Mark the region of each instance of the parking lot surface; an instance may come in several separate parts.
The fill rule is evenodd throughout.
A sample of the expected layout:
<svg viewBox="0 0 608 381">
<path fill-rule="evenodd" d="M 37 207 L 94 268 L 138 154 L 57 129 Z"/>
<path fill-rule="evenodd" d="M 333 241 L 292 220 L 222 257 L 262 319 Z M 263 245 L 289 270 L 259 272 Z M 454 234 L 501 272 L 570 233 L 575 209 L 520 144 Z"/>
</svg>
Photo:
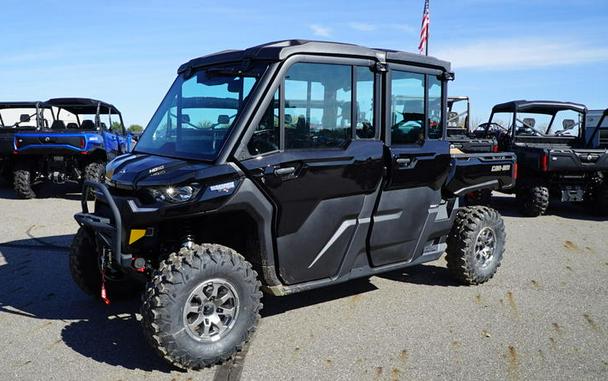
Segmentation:
<svg viewBox="0 0 608 381">
<path fill-rule="evenodd" d="M 5 185 L 0 188 L 0 359 L 0 380 L 191 380 L 232 379 L 255 380 L 315 380 L 544 379 L 608 379 L 608 220 L 591 216 L 580 207 L 556 204 L 545 217 L 520 218 L 512 197 L 500 195 L 493 200 L 506 221 L 508 240 L 504 261 L 495 278 L 480 287 L 461 287 L 448 276 L 444 260 L 347 284 L 281 298 L 265 297 L 260 326 L 247 350 L 235 363 L 195 372 L 182 372 L 165 365 L 145 343 L 138 321 L 138 300 L 105 306 L 83 294 L 71 281 L 67 264 L 69 243 L 78 226 L 71 216 L 79 209 L 78 186 L 50 186 L 42 190 L 42 199 L 17 200 Z"/>
</svg>

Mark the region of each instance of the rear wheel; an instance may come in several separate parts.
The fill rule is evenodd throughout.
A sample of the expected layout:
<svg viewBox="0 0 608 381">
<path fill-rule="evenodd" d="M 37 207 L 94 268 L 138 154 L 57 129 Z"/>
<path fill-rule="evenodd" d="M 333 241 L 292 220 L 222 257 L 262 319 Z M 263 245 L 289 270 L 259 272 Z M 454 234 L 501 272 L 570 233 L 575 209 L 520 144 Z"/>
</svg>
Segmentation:
<svg viewBox="0 0 608 381">
<path fill-rule="evenodd" d="M 482 206 L 473 206 L 460 209 L 447 241 L 448 245 L 446 259 L 449 272 L 459 281 L 468 285 L 484 283 L 493 277 L 500 265 L 505 248 L 506 235 L 503 221 L 499 213 L 494 209 Z"/>
<path fill-rule="evenodd" d="M 545 213 L 549 205 L 549 190 L 546 186 L 540 185 L 534 185 L 532 186 L 524 187 L 518 190 L 516 196 L 522 212 L 525 216 L 534 217 L 539 216 Z"/>
<path fill-rule="evenodd" d="M 93 162 L 86 165 L 84 169 L 84 180 L 102 183 L 105 172 L 105 168 L 102 162 Z M 89 189 L 87 196 L 88 199 L 94 199 L 94 194 L 93 190 Z"/>
<path fill-rule="evenodd" d="M 18 169 L 14 171 L 14 178 L 13 183 L 14 189 L 17 194 L 19 198 L 28 199 L 35 198 L 36 194 L 32 188 L 32 174 L 30 170 L 26 169 Z"/>
<path fill-rule="evenodd" d="M 592 201 L 590 205 L 597 214 L 604 216 L 608 215 L 608 182 L 604 182 L 604 183 L 595 189 L 592 195 Z"/>
<path fill-rule="evenodd" d="M 92 232 L 84 227 L 80 227 L 71 244 L 69 260 L 69 268 L 73 279 L 82 291 L 97 298 L 101 295 L 102 276 L 100 268 L 100 256 L 95 244 L 95 238 Z M 138 282 L 117 271 L 105 273 L 105 285 L 109 299 L 122 299 L 134 296 L 141 291 L 141 284 Z"/>
<path fill-rule="evenodd" d="M 240 351 L 255 329 L 259 318 L 261 291 L 257 275 L 250 263 L 232 249 L 219 245 L 204 244 L 188 248 L 183 248 L 177 253 L 171 254 L 168 259 L 161 264 L 159 269 L 147 286 L 141 311 L 144 333 L 149 342 L 162 358 L 173 365 L 182 368 L 195 369 L 221 363 L 231 358 L 236 352 Z"/>
<path fill-rule="evenodd" d="M 105 168 L 102 162 L 93 162 L 85 165 L 84 175 L 84 179 L 89 181 L 102 182 L 105 171 Z"/>
</svg>

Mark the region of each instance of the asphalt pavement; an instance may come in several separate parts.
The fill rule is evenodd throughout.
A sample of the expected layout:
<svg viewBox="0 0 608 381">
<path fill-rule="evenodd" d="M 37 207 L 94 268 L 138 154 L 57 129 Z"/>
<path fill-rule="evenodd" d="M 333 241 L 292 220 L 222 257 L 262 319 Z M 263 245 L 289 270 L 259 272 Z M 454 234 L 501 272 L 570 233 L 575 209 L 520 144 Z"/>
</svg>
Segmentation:
<svg viewBox="0 0 608 381">
<path fill-rule="evenodd" d="M 83 294 L 72 282 L 67 265 L 67 249 L 78 226 L 71 216 L 80 208 L 77 186 L 45 186 L 38 200 L 17 200 L 5 185 L 0 188 L 0 380 L 237 380 L 388 380 L 475 379 L 519 380 L 532 379 L 608 379 L 608 219 L 594 217 L 577 205 L 553 205 L 546 217 L 521 218 L 510 195 L 494 197 L 495 206 L 504 216 L 508 235 L 507 252 L 495 278 L 482 286 L 468 287 L 458 285 L 448 276 L 444 260 L 345 284 L 286 297 L 265 297 L 261 323 L 247 350 L 232 363 L 200 371 L 182 372 L 163 363 L 145 343 L 139 324 L 139 301 L 116 302 L 107 307 Z"/>
</svg>

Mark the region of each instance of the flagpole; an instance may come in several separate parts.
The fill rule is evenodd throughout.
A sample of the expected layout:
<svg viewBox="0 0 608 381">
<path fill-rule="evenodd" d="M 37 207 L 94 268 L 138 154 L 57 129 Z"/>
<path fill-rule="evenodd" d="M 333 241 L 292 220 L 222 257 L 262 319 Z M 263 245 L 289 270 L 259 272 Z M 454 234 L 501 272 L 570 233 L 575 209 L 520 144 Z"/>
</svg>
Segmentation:
<svg viewBox="0 0 608 381">
<path fill-rule="evenodd" d="M 429 49 L 430 31 L 430 20 L 427 28 L 428 32 L 427 33 L 427 37 L 425 47 L 425 55 L 428 56 L 429 54 Z M 428 11 L 430 15 L 430 0 L 428 0 L 428 6 L 429 10 Z"/>
</svg>

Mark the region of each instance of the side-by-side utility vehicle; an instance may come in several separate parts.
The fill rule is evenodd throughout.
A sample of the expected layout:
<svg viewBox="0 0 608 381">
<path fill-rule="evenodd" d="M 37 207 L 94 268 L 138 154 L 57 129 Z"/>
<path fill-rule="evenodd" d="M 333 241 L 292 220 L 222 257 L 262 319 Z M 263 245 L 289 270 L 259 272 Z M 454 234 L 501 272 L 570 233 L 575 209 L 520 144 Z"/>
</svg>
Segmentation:
<svg viewBox="0 0 608 381">
<path fill-rule="evenodd" d="M 0 102 L 0 174 L 5 181 L 9 183 L 13 182 L 14 148 L 14 137 L 16 132 L 33 131 L 38 130 L 49 126 L 53 119 L 52 109 L 43 102 L 35 101 L 14 101 L 12 102 Z"/>
<path fill-rule="evenodd" d="M 105 164 L 118 155 L 130 151 L 131 138 L 125 130 L 120 112 L 113 105 L 97 100 L 85 98 L 57 98 L 44 102 L 47 106 L 52 108 L 53 120 L 50 126 L 45 125 L 34 131 L 20 131 L 15 134 L 13 151 L 14 165 L 14 188 L 19 197 L 26 198 L 36 197 L 33 186 L 46 181 L 61 183 L 68 181 L 80 182 L 84 180 L 102 181 Z"/>
<path fill-rule="evenodd" d="M 162 357 L 179 368 L 197 368 L 225 361 L 240 349 L 249 338 L 259 320 L 261 289 L 273 295 L 286 295 L 436 260 L 447 252 L 448 269 L 464 284 L 480 284 L 490 279 L 499 265 L 505 248 L 505 229 L 499 213 L 487 207 L 458 208 L 458 196 L 473 190 L 513 184 L 514 156 L 507 153 L 467 154 L 451 155 L 445 129 L 447 81 L 453 78 L 448 62 L 409 53 L 372 49 L 346 44 L 290 40 L 196 58 L 181 66 L 175 81 L 149 123 L 132 153 L 120 156 L 107 165 L 104 183 L 84 182 L 95 194 L 94 206 L 83 197 L 83 211 L 74 216 L 81 226 L 71 246 L 70 267 L 74 280 L 85 291 L 107 301 L 139 291 L 138 282 L 146 281 L 142 310 L 144 335 Z"/>
<path fill-rule="evenodd" d="M 449 96 L 447 102 L 448 109 L 447 130 L 447 137 L 453 148 L 466 153 L 493 152 L 498 152 L 498 145 L 496 139 L 491 136 L 476 136 L 471 128 L 470 113 L 470 99 L 466 96 Z"/>
<path fill-rule="evenodd" d="M 488 123 L 482 125 L 487 136 L 497 136 L 500 150 L 517 154 L 518 172 L 517 186 L 513 190 L 516 195 L 523 213 L 528 216 L 537 216 L 543 214 L 549 205 L 550 199 L 563 202 L 585 202 L 595 211 L 604 215 L 608 214 L 608 147 L 593 146 L 593 141 L 602 123 L 602 119 L 591 129 L 585 126 L 586 106 L 574 103 L 550 101 L 533 101 L 517 100 L 494 106 Z"/>
<path fill-rule="evenodd" d="M 447 138 L 451 145 L 451 152 L 456 153 L 471 153 L 498 152 L 498 144 L 495 138 L 491 136 L 476 136 L 471 129 L 471 124 L 470 99 L 466 96 L 450 96 L 447 100 Z M 493 190 L 488 188 L 467 193 L 461 200 L 467 205 L 490 205 Z"/>
</svg>

